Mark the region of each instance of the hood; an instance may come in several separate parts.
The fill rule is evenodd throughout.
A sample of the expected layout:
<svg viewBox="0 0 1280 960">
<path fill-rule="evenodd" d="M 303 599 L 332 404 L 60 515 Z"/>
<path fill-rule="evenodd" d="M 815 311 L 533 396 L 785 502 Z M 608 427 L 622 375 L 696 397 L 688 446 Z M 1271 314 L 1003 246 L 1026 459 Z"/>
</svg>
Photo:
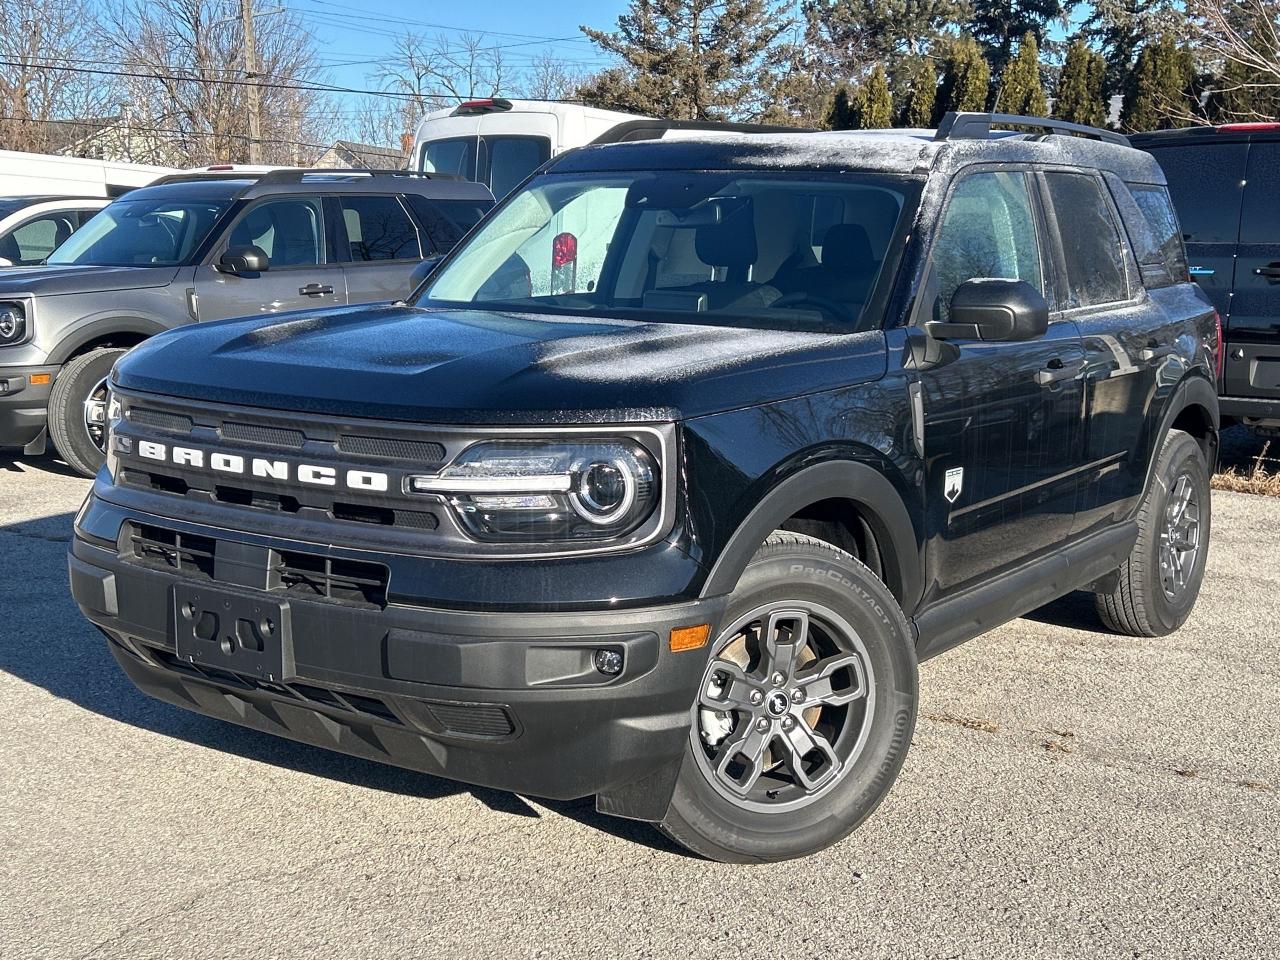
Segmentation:
<svg viewBox="0 0 1280 960">
<path fill-rule="evenodd" d="M 159 267 L 118 267 L 83 265 L 50 265 L 46 266 L 5 268 L 0 271 L 0 297 L 13 296 L 47 296 L 86 293 L 99 293 L 164 286 L 172 282 L 180 268 L 171 266 Z"/>
<path fill-rule="evenodd" d="M 114 379 L 124 389 L 222 403 L 291 411 L 434 423 L 578 423 L 676 420 L 815 392 L 882 376 L 887 362 L 881 333 L 837 335 L 459 310 L 432 310 L 395 305 L 379 308 L 362 307 L 201 324 L 158 335 L 132 351 L 118 363 Z"/>
</svg>

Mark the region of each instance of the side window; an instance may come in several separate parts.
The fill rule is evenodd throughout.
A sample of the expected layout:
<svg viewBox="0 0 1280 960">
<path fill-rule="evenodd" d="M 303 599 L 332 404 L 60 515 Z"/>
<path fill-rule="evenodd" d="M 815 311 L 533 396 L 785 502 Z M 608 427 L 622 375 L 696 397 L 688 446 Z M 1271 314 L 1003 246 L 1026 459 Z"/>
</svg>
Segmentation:
<svg viewBox="0 0 1280 960">
<path fill-rule="evenodd" d="M 354 195 L 339 198 L 350 261 L 356 262 L 420 259 L 422 255 L 416 228 L 405 210 L 394 196 Z"/>
<path fill-rule="evenodd" d="M 408 194 L 405 198 L 413 212 L 426 231 L 432 247 L 439 253 L 447 252 L 494 206 L 490 200 L 433 200 L 417 194 Z"/>
<path fill-rule="evenodd" d="M 28 221 L 14 229 L 3 245 L 5 251 L 4 256 L 16 265 L 33 265 L 41 263 L 74 232 L 73 215 L 66 212 L 59 212 Z"/>
<path fill-rule="evenodd" d="M 1021 279 L 1043 292 L 1043 276 L 1029 191 L 1025 174 L 1013 172 L 984 172 L 967 176 L 955 185 L 932 249 L 929 287 L 934 299 L 931 319 L 946 321 L 949 317 L 951 300 L 957 288 L 965 281 L 976 278 Z"/>
<path fill-rule="evenodd" d="M 1151 151 L 1165 172 L 1170 192 L 1188 242 L 1207 243 L 1237 243 L 1242 187 L 1245 176 L 1245 160 L 1247 148 L 1246 143 L 1220 143 L 1186 146 L 1171 146 Z"/>
<path fill-rule="evenodd" d="M 1188 278 L 1188 265 L 1178 220 L 1167 189 L 1161 186 L 1144 184 L 1128 184 L 1129 191 L 1148 228 L 1153 248 L 1136 250 L 1140 264 L 1145 267 L 1152 264 L 1160 266 L 1167 277 L 1166 283 L 1180 282 Z"/>
<path fill-rule="evenodd" d="M 1125 268 L 1127 253 L 1099 181 L 1091 175 L 1070 173 L 1050 172 L 1045 175 L 1049 198 L 1058 224 L 1066 276 L 1060 306 L 1066 309 L 1124 301 L 1130 297 Z"/>
<path fill-rule="evenodd" d="M 312 266 L 324 263 L 323 220 L 319 201 L 313 198 L 289 197 L 260 202 L 249 208 L 231 230 L 227 243 L 227 247 L 249 245 L 257 246 L 266 253 L 273 269 L 296 266 Z"/>
<path fill-rule="evenodd" d="M 1240 244 L 1280 244 L 1280 142 L 1256 142 L 1251 145 L 1248 157 L 1247 184 L 1245 188 L 1239 240 Z"/>
</svg>

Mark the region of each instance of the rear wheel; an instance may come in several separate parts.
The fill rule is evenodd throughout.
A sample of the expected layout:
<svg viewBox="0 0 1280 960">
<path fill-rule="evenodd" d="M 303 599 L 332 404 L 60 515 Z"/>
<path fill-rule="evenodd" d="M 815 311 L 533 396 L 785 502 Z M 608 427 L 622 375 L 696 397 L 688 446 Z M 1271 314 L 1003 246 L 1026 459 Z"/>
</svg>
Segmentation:
<svg viewBox="0 0 1280 960">
<path fill-rule="evenodd" d="M 114 363 L 127 351 L 117 348 L 100 348 L 78 356 L 67 362 L 58 373 L 50 394 L 48 416 L 49 433 L 59 454 L 72 469 L 85 476 L 93 476 L 104 462 L 107 424 L 107 381 Z"/>
<path fill-rule="evenodd" d="M 813 853 L 845 837 L 872 813 L 896 778 L 911 740 L 917 705 L 916 660 L 904 618 L 889 590 L 852 556 L 824 542 L 798 534 L 779 532 L 770 537 L 749 565 L 733 595 L 699 689 L 686 756 L 663 831 L 703 857 L 732 862 L 778 861 Z"/>
<path fill-rule="evenodd" d="M 1168 433 L 1159 454 L 1152 483 L 1138 511 L 1139 536 L 1131 554 L 1121 568 L 1114 590 L 1096 595 L 1098 613 L 1109 629 L 1130 635 L 1154 637 L 1170 634 L 1184 624 L 1197 598 L 1204 575 L 1210 533 L 1211 505 L 1209 470 L 1202 450 L 1192 436 L 1174 429 Z"/>
</svg>

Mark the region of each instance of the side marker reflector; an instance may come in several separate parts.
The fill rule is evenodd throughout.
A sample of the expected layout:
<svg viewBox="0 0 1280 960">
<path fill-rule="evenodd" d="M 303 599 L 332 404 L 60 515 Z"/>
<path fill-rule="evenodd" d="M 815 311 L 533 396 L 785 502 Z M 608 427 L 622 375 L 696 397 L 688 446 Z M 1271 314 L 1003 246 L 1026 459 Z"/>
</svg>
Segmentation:
<svg viewBox="0 0 1280 960">
<path fill-rule="evenodd" d="M 710 624 L 702 624 L 691 626 L 673 628 L 670 634 L 669 647 L 672 652 L 679 652 L 701 648 L 706 644 L 709 638 Z"/>
<path fill-rule="evenodd" d="M 32 374 L 29 379 L 29 383 L 32 385 L 44 385 L 51 382 L 51 374 L 45 373 L 41 374 Z"/>
</svg>

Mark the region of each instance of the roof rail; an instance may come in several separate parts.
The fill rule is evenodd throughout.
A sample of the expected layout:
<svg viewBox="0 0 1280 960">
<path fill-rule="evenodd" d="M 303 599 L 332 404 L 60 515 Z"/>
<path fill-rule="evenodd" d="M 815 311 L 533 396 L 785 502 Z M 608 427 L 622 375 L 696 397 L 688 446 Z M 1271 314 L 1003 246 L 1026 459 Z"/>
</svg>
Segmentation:
<svg viewBox="0 0 1280 960">
<path fill-rule="evenodd" d="M 735 133 L 797 133 L 816 132 L 811 129 L 776 125 L 688 120 L 667 120 L 652 118 L 642 118 L 624 122 L 614 126 L 590 142 L 590 146 L 655 139 L 660 139 L 664 133 L 670 130 L 684 130 Z"/>
<path fill-rule="evenodd" d="M 206 171 L 190 171 L 164 176 L 152 182 L 151 186 L 176 183 L 215 180 L 252 180 L 254 186 L 274 185 L 303 182 L 308 178 L 324 179 L 383 178 L 408 178 L 457 181 L 464 179 L 456 174 L 436 173 L 399 169 L 393 170 L 383 170 L 359 168 L 336 169 L 324 168 L 282 168 L 263 172 L 238 170 Z"/>
<path fill-rule="evenodd" d="M 991 134 L 993 124 L 1029 127 L 1051 134 L 1063 134 L 1092 138 L 1100 141 L 1123 146 L 1129 146 L 1128 139 L 1120 133 L 1090 126 L 1053 119 L 997 113 L 971 112 L 953 112 L 946 114 L 938 125 L 934 140 L 940 141 L 962 139 L 987 139 Z"/>
</svg>

